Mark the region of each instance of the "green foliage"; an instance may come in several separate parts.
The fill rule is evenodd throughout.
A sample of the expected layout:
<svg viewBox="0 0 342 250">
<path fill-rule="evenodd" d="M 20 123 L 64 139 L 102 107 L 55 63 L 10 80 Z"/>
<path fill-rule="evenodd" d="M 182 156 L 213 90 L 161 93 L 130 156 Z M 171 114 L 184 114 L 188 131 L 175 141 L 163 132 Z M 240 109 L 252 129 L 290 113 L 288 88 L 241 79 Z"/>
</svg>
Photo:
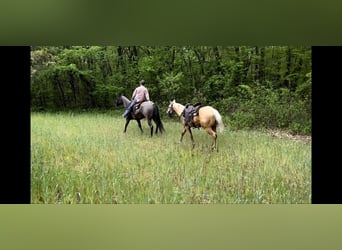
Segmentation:
<svg viewBox="0 0 342 250">
<path fill-rule="evenodd" d="M 183 96 L 186 94 L 188 89 L 187 90 L 186 85 L 184 82 L 184 73 L 180 72 L 176 74 L 173 72 L 169 72 L 171 73 L 164 73 L 161 78 L 158 77 L 157 79 L 160 84 L 161 90 L 161 95 L 167 100 L 172 100 L 178 97 Z"/>
<path fill-rule="evenodd" d="M 312 96 L 312 81 L 311 72 L 310 72 L 305 75 L 306 80 L 301 84 L 299 84 L 296 90 L 296 94 L 299 100 L 300 99 L 306 100 L 310 102 L 311 102 Z"/>
<path fill-rule="evenodd" d="M 141 73 L 144 78 L 148 78 L 149 77 L 157 74 L 159 67 L 160 63 L 157 57 L 149 56 L 144 56 L 139 62 L 139 68 Z"/>
<path fill-rule="evenodd" d="M 48 110 L 109 109 L 113 107 L 115 97 L 121 93 L 129 97 L 141 78 L 145 79 L 152 100 L 162 105 L 167 105 L 170 100 L 174 98 L 181 103 L 198 102 L 214 106 L 232 121 L 232 128 L 274 128 L 287 129 L 294 133 L 311 133 L 311 88 L 312 84 L 311 73 L 311 48 L 303 46 L 266 46 L 262 47 L 242 46 L 229 47 L 215 46 L 53 46 L 33 46 L 31 52 L 31 110 Z"/>
<path fill-rule="evenodd" d="M 207 103 L 211 101 L 212 100 L 218 100 L 222 99 L 225 95 L 224 90 L 225 82 L 225 78 L 221 75 L 213 75 L 205 81 L 202 85 L 201 89 L 203 94 L 204 100 L 200 101 L 203 103 Z"/>
<path fill-rule="evenodd" d="M 232 126 L 240 129 L 247 128 L 269 128 L 273 129 L 277 128 L 284 129 L 289 129 L 291 133 L 307 134 L 311 134 L 311 109 L 305 105 L 303 101 L 294 98 L 295 94 L 290 92 L 288 89 L 284 88 L 279 89 L 276 91 L 259 86 L 251 99 L 243 101 L 241 98 L 235 100 L 237 102 L 238 109 L 231 114 L 232 118 Z M 303 112 L 304 107 L 308 108 Z"/>
</svg>

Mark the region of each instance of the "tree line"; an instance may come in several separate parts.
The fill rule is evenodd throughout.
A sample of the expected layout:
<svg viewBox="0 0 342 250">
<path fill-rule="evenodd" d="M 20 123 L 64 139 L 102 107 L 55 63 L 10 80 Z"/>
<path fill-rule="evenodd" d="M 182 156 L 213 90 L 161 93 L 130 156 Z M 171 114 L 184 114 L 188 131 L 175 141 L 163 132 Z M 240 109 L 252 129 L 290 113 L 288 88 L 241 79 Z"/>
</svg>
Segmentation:
<svg viewBox="0 0 342 250">
<path fill-rule="evenodd" d="M 48 111 L 65 110 L 112 109 L 117 95 L 124 94 L 129 97 L 141 78 L 145 80 L 152 100 L 162 107 L 166 107 L 173 98 L 179 103 L 199 102 L 213 106 L 223 113 L 233 128 L 277 128 L 290 130 L 294 133 L 311 134 L 311 47 L 303 46 L 120 46 L 31 46 L 31 110 Z"/>
</svg>

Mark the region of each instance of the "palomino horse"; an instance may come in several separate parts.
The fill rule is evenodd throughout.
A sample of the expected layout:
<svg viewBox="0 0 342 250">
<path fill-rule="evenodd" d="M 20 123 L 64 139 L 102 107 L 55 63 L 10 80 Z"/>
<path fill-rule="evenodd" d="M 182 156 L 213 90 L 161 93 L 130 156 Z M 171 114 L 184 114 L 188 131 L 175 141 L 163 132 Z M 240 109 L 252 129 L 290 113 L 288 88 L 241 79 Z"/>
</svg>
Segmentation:
<svg viewBox="0 0 342 250">
<path fill-rule="evenodd" d="M 192 125 L 195 127 L 202 127 L 213 139 L 212 150 L 217 149 L 216 144 L 217 135 L 216 130 L 217 128 L 221 133 L 224 129 L 224 125 L 221 116 L 217 110 L 210 106 L 204 106 L 199 109 L 197 116 L 194 116 Z M 188 131 L 190 135 L 192 143 L 193 149 L 195 145 L 193 137 L 190 126 L 185 124 L 184 116 L 182 116 L 182 113 L 185 108 L 185 106 L 181 104 L 176 102 L 173 100 L 168 107 L 167 114 L 171 115 L 175 112 L 179 116 L 181 121 L 184 126 L 184 130 L 181 134 L 180 143 L 182 141 L 184 134 Z"/>
<path fill-rule="evenodd" d="M 153 127 L 152 120 L 156 123 L 156 128 L 155 133 L 157 134 L 159 129 L 160 133 L 165 132 L 163 124 L 161 120 L 158 107 L 154 103 L 150 101 L 147 101 L 140 104 L 140 108 L 138 113 L 134 115 L 134 111 L 130 112 L 127 117 L 124 129 L 124 133 L 126 132 L 128 124 L 132 119 L 136 120 L 140 129 L 141 133 L 143 133 L 143 132 L 140 120 L 146 118 L 147 120 L 148 125 L 152 131 L 150 133 L 152 138 L 153 134 Z M 131 102 L 128 98 L 123 95 L 122 95 L 117 98 L 116 102 L 116 106 L 124 105 L 125 108 L 127 108 Z"/>
</svg>

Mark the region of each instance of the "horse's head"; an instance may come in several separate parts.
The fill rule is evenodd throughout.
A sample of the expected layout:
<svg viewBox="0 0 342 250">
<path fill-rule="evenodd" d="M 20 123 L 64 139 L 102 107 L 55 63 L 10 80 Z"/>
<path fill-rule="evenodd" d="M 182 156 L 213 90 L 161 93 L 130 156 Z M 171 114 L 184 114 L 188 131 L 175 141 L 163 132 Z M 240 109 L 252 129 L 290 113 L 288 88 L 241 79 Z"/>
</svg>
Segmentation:
<svg viewBox="0 0 342 250">
<path fill-rule="evenodd" d="M 173 103 L 174 105 L 175 101 L 176 100 L 171 101 L 169 105 L 166 113 L 170 116 L 175 112 L 173 108 Z"/>
<path fill-rule="evenodd" d="M 122 105 L 123 105 L 122 95 L 121 95 L 117 97 L 116 100 L 116 107 L 118 107 Z"/>
</svg>

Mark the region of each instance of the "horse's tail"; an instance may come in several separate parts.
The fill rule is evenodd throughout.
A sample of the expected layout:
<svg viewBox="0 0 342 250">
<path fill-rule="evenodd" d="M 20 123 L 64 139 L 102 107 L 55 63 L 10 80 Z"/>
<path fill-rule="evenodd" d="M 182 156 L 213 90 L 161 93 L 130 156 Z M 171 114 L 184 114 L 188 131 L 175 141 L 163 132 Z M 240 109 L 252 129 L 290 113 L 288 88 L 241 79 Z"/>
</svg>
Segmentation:
<svg viewBox="0 0 342 250">
<path fill-rule="evenodd" d="M 154 103 L 153 117 L 152 117 L 155 122 L 157 126 L 157 130 L 159 127 L 159 130 L 161 133 L 165 131 L 162 121 L 161 121 L 159 109 L 157 105 L 155 104 Z"/>
<path fill-rule="evenodd" d="M 221 115 L 219 113 L 216 109 L 213 108 L 214 115 L 217 123 L 217 128 L 219 132 L 223 132 L 224 128 L 224 126 Z"/>
</svg>

